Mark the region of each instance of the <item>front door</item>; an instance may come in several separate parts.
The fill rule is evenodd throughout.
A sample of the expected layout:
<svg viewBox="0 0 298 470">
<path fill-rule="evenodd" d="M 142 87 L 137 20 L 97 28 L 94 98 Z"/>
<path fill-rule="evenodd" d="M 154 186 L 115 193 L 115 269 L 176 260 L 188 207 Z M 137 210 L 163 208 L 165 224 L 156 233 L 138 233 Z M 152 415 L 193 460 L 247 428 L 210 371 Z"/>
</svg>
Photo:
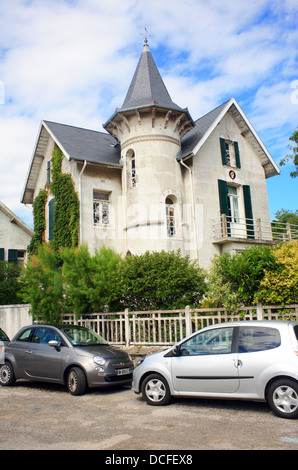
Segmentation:
<svg viewBox="0 0 298 470">
<path fill-rule="evenodd" d="M 198 393 L 231 393 L 236 392 L 239 387 L 237 353 L 232 353 L 233 327 L 223 327 L 200 332 L 180 345 L 180 355 L 172 358 L 172 374 L 174 389 L 180 392 Z"/>
</svg>

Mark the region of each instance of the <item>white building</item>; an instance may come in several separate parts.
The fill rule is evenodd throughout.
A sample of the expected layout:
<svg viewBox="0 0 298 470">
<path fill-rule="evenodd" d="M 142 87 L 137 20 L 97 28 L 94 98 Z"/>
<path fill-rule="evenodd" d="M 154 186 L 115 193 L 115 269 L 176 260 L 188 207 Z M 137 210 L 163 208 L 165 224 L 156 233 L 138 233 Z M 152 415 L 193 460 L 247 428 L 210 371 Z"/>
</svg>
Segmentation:
<svg viewBox="0 0 298 470">
<path fill-rule="evenodd" d="M 182 108 L 172 101 L 157 68 L 146 42 L 123 104 L 103 126 L 106 132 L 99 132 L 42 120 L 40 127 L 22 198 L 23 203 L 31 205 L 41 189 L 48 188 L 47 181 L 54 145 L 58 146 L 63 153 L 62 171 L 71 174 L 80 202 L 80 216 L 79 241 L 88 245 L 91 252 L 103 245 L 113 248 L 122 254 L 139 254 L 146 251 L 178 250 L 194 259 L 198 258 L 201 266 L 206 267 L 214 254 L 242 250 L 247 246 L 260 243 L 268 244 L 272 241 L 266 184 L 266 179 L 279 173 L 278 167 L 234 98 L 229 100 L 194 122 L 186 107 Z M 53 197 L 48 190 L 48 201 L 46 209 L 46 221 L 51 217 L 48 205 L 53 205 Z M 44 238 L 49 239 L 49 222 Z"/>
<path fill-rule="evenodd" d="M 33 235 L 33 230 L 23 221 L 10 210 L 7 206 L 0 202 L 0 261 L 5 261 L 12 262 L 19 265 L 23 265 L 26 261 L 27 251 L 27 247 L 29 244 Z"/>
</svg>

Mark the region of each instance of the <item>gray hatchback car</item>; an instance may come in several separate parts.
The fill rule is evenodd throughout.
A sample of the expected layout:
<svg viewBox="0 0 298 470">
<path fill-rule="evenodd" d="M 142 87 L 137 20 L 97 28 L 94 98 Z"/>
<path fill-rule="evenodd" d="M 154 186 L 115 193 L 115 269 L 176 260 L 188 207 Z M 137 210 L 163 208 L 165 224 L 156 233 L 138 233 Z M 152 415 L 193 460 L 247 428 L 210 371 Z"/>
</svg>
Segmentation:
<svg viewBox="0 0 298 470">
<path fill-rule="evenodd" d="M 279 416 L 286 418 L 298 418 L 298 322 L 276 321 L 242 321 L 214 325 L 203 329 L 186 338 L 167 350 L 148 356 L 144 359 L 139 361 L 134 371 L 132 387 L 135 393 L 141 393 L 149 405 L 163 405 L 169 402 L 171 396 L 214 397 L 253 400 L 266 400 L 273 411 Z"/>
<path fill-rule="evenodd" d="M 7 346 L 5 352 L 5 363 L 0 366 L 0 385 L 5 386 L 13 385 L 16 379 L 27 379 L 31 380 L 66 384 L 69 392 L 74 395 L 84 394 L 87 386 L 92 387 L 108 386 L 114 384 L 130 384 L 132 379 L 133 362 L 127 353 L 110 345 L 100 336 L 91 330 L 80 326 L 68 325 L 53 326 L 45 325 L 32 325 L 21 329 Z"/>
</svg>

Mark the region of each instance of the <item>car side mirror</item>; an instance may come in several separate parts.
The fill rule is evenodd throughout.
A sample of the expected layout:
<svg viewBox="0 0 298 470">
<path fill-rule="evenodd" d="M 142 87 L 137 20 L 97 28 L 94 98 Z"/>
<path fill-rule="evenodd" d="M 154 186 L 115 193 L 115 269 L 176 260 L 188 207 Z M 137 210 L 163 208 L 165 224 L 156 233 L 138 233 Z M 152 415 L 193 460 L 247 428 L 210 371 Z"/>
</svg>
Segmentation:
<svg viewBox="0 0 298 470">
<path fill-rule="evenodd" d="M 176 356 L 180 356 L 180 347 L 179 345 L 175 345 L 173 349 L 172 350 L 173 355 Z"/>
<path fill-rule="evenodd" d="M 54 347 L 57 349 L 61 348 L 60 347 L 60 342 L 59 342 L 55 340 L 50 340 L 48 343 L 49 346 Z"/>
</svg>

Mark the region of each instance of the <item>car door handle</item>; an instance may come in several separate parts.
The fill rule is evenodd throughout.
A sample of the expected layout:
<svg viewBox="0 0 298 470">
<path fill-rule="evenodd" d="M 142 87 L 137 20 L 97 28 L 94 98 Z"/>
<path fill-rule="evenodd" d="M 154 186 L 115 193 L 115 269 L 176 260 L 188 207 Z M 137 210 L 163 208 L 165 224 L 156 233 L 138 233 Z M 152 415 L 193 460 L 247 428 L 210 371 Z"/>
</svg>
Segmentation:
<svg viewBox="0 0 298 470">
<path fill-rule="evenodd" d="M 237 359 L 234 359 L 234 364 L 237 369 L 241 368 L 243 364 L 241 360 Z"/>
</svg>

